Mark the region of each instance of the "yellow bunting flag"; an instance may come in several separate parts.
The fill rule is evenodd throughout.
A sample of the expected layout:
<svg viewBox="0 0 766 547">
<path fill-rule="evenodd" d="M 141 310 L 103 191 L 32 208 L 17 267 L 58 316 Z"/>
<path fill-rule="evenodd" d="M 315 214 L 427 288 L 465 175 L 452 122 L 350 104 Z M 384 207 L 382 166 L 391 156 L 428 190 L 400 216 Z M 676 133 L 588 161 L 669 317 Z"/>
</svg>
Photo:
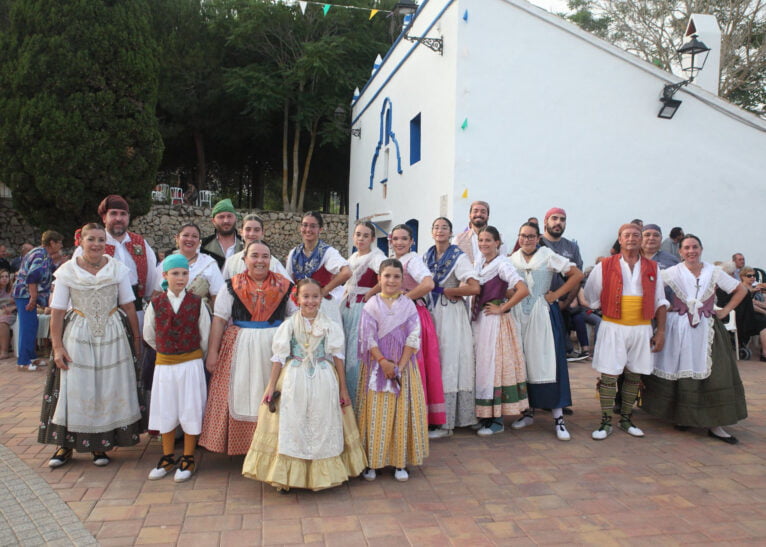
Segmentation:
<svg viewBox="0 0 766 547">
<path fill-rule="evenodd" d="M 468 198 L 468 192 L 467 187 L 463 192 L 461 196 L 461 198 L 466 199 Z"/>
<path fill-rule="evenodd" d="M 370 20 L 380 11 L 377 9 L 374 9 L 370 10 L 369 20 Z"/>
</svg>

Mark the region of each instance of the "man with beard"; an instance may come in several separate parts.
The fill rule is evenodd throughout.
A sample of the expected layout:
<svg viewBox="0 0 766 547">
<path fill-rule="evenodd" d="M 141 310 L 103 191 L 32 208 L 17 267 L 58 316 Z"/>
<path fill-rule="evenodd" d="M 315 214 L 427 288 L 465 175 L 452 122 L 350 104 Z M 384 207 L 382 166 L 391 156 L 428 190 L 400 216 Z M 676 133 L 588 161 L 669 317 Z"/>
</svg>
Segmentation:
<svg viewBox="0 0 766 547">
<path fill-rule="evenodd" d="M 619 428 L 635 437 L 644 437 L 644 432 L 632 423 L 632 411 L 637 395 L 641 374 L 651 374 L 653 370 L 653 358 L 651 353 L 660 351 L 664 344 L 664 333 L 668 302 L 665 297 L 662 279 L 656 262 L 640 257 L 641 231 L 636 224 L 623 224 L 617 233 L 622 252 L 602 260 L 592 271 L 585 286 L 585 295 L 592 308 L 601 308 L 603 317 L 594 351 L 593 368 L 601 374 L 598 387 L 602 417 L 600 427 L 592 433 L 593 440 L 603 440 L 612 433 L 612 411 L 615 401 L 617 377 L 624 372 Z M 656 322 L 656 332 L 652 326 L 653 318 Z"/>
<path fill-rule="evenodd" d="M 567 258 L 576 265 L 578 269 L 582 271 L 583 263 L 577 242 L 562 237 L 566 229 L 567 217 L 565 209 L 554 207 L 547 211 L 544 218 L 544 232 L 540 240 L 540 244 L 548 247 L 556 253 Z M 565 324 L 570 325 L 568 308 L 578 291 L 574 291 L 558 302 Z M 573 347 L 570 337 L 566 336 L 568 360 L 582 360 L 588 357 L 587 352 L 581 351 L 577 353 L 573 352 Z M 551 291 L 557 291 L 565 282 L 565 277 L 558 275 L 552 280 Z"/>
<path fill-rule="evenodd" d="M 641 250 L 642 257 L 653 260 L 658 263 L 660 271 L 680 263 L 679 259 L 673 255 L 661 250 L 662 235 L 660 227 L 655 224 L 645 224 L 642 229 Z"/>
<path fill-rule="evenodd" d="M 243 246 L 243 242 L 237 233 L 237 217 L 236 212 L 230 199 L 226 198 L 216 203 L 211 212 L 211 221 L 215 228 L 214 233 L 201 241 L 201 252 L 211 256 L 216 260 L 222 271 L 227 258 L 242 250 Z"/>
<path fill-rule="evenodd" d="M 152 294 L 152 288 L 157 285 L 156 254 L 142 236 L 134 232 L 128 231 L 130 220 L 129 206 L 126 200 L 118 195 L 108 195 L 99 205 L 97 211 L 102 221 L 106 231 L 105 253 L 127 266 L 129 270 L 129 279 L 136 297 L 136 309 L 141 327 L 143 319 L 143 299 L 149 299 Z M 81 256 L 82 248 L 78 247 L 73 256 Z M 75 243 L 79 246 L 79 230 L 75 237 Z"/>
<path fill-rule="evenodd" d="M 469 208 L 469 225 L 464 231 L 456 236 L 455 243 L 468 257 L 472 264 L 475 264 L 477 260 L 481 257 L 478 247 L 478 234 L 480 230 L 488 224 L 489 214 L 490 208 L 488 203 L 484 201 L 474 201 Z M 506 245 L 503 242 L 499 249 L 499 255 L 504 257 L 507 253 Z"/>
</svg>

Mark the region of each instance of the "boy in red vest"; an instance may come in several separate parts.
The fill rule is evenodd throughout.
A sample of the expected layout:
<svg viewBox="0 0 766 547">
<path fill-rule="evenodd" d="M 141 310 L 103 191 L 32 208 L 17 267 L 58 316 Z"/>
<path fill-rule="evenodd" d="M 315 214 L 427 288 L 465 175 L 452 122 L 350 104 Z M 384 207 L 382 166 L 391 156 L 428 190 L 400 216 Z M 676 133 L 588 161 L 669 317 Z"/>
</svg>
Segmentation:
<svg viewBox="0 0 766 547">
<path fill-rule="evenodd" d="M 614 405 L 618 376 L 624 372 L 619 428 L 633 436 L 642 437 L 645 433 L 631 422 L 632 411 L 637 395 L 641 374 L 651 374 L 653 369 L 653 358 L 651 353 L 660 351 L 664 343 L 664 332 L 668 302 L 665 297 L 662 279 L 658 274 L 657 262 L 640 256 L 641 228 L 633 224 L 623 224 L 617 233 L 622 253 L 611 256 L 595 266 L 585 286 L 585 295 L 592 308 L 602 307 L 602 321 L 594 351 L 593 366 L 601 375 L 598 386 L 602 415 L 600 427 L 591 434 L 594 440 L 603 440 L 612 433 L 612 409 Z M 653 332 L 652 319 L 656 319 L 657 330 Z"/>
<path fill-rule="evenodd" d="M 150 405 L 149 428 L 161 432 L 163 454 L 156 467 L 149 472 L 149 480 L 159 480 L 178 465 L 174 478 L 175 482 L 189 481 L 195 469 L 194 454 L 201 427 L 207 396 L 203 359 L 207 346 L 210 327 L 210 316 L 201 298 L 186 290 L 189 278 L 189 263 L 182 254 L 171 254 L 162 263 L 165 292 L 153 297 L 146 310 L 143 332 L 145 342 L 157 351 Z M 179 424 L 184 432 L 184 447 L 182 457 L 176 462 L 174 451 L 175 431 Z"/>
</svg>

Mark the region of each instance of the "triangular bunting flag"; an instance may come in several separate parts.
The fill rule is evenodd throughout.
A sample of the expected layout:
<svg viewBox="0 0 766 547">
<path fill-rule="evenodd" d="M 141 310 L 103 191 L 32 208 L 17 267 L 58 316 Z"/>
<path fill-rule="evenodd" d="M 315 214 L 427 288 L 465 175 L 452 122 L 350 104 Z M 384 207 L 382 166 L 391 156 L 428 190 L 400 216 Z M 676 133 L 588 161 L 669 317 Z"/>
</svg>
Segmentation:
<svg viewBox="0 0 766 547">
<path fill-rule="evenodd" d="M 461 125 L 461 129 L 464 130 L 468 127 L 468 120 L 466 117 Z"/>
<path fill-rule="evenodd" d="M 468 198 L 468 192 L 467 187 L 463 192 L 461 196 L 461 198 L 466 199 Z"/>
<path fill-rule="evenodd" d="M 303 14 L 305 15 L 305 13 L 307 5 L 307 1 L 299 0 L 298 3 L 302 13 Z"/>
<path fill-rule="evenodd" d="M 468 10 L 466 9 L 464 13 L 462 18 L 466 23 L 468 20 Z"/>
<path fill-rule="evenodd" d="M 323 15 L 325 15 L 326 16 L 329 11 L 331 7 L 331 4 L 324 4 L 323 9 Z"/>
<path fill-rule="evenodd" d="M 373 9 L 371 10 L 370 11 L 369 20 L 373 20 L 371 19 L 380 11 L 377 9 Z"/>
</svg>

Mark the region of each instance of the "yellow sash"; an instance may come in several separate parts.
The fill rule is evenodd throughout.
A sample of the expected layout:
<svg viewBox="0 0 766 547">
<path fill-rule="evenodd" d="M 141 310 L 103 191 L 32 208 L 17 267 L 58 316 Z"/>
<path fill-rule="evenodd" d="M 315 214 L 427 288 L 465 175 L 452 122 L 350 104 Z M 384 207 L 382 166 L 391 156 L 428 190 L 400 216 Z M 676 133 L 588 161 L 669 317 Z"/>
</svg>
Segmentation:
<svg viewBox="0 0 766 547">
<path fill-rule="evenodd" d="M 623 295 L 621 302 L 621 318 L 614 318 L 603 316 L 603 320 L 627 326 L 647 325 L 651 325 L 651 320 L 643 319 L 642 313 L 643 305 L 643 296 L 627 296 Z"/>
<path fill-rule="evenodd" d="M 178 354 L 166 354 L 158 352 L 156 354 L 156 358 L 155 365 L 173 365 L 188 361 L 195 359 L 202 359 L 203 353 L 201 349 L 198 349 L 190 352 Z"/>
</svg>

